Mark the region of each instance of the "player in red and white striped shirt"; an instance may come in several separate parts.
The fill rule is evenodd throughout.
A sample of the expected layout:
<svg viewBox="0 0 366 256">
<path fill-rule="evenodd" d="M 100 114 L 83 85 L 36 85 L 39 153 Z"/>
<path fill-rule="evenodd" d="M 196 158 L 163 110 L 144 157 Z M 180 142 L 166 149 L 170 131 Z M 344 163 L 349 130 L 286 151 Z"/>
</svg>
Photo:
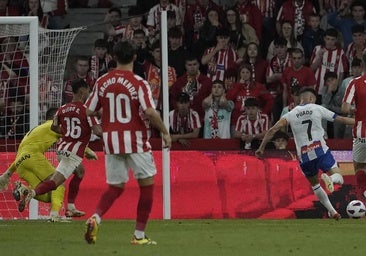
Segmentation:
<svg viewBox="0 0 366 256">
<path fill-rule="evenodd" d="M 253 141 L 257 141 L 262 139 L 269 128 L 269 119 L 268 115 L 261 113 L 259 107 L 259 102 L 254 98 L 248 98 L 245 102 L 246 111 L 244 115 L 240 115 L 236 123 L 234 137 L 242 140 L 245 144 L 245 149 L 251 149 L 252 143 Z"/>
<path fill-rule="evenodd" d="M 366 100 L 365 102 L 366 94 L 366 69 L 365 65 L 366 61 L 366 54 L 364 51 L 362 58 L 363 64 L 363 68 L 364 74 L 354 79 L 348 84 L 343 100 L 342 108 L 342 112 L 348 114 L 355 114 L 355 124 L 353 128 L 353 160 L 355 172 L 357 187 L 356 191 L 358 199 L 365 201 L 366 183 L 366 110 Z M 355 108 L 350 107 L 354 104 Z"/>
<path fill-rule="evenodd" d="M 74 95 L 72 102 L 66 104 L 60 107 L 54 117 L 51 130 L 62 135 L 57 144 L 57 154 L 59 159 L 59 163 L 55 171 L 50 178 L 38 184 L 34 190 L 28 189 L 27 193 L 22 192 L 24 196 L 18 205 L 25 205 L 35 196 L 44 194 L 56 189 L 59 186 L 63 184 L 66 179 L 70 176 L 81 163 L 84 155 L 85 150 L 89 142 L 92 131 L 98 136 L 102 136 L 100 126 L 96 117 L 87 117 L 86 110 L 84 103 L 88 96 L 90 91 L 89 85 L 82 79 L 77 79 L 72 82 L 72 87 Z"/>
<path fill-rule="evenodd" d="M 157 244 L 145 236 L 145 229 L 153 203 L 154 176 L 157 172 L 152 155 L 149 141 L 150 133 L 150 122 L 161 133 L 166 147 L 171 147 L 171 138 L 169 133 L 155 108 L 149 84 L 140 77 L 133 73 L 133 63 L 136 57 L 136 48 L 128 41 L 116 43 L 113 51 L 117 62 L 116 68 L 98 79 L 89 98 L 86 103 L 90 114 L 103 109 L 101 124 L 103 131 L 103 137 L 106 156 L 106 176 L 108 187 L 101 197 L 94 214 L 88 219 L 85 239 L 88 243 L 95 243 L 99 223 L 102 217 L 122 193 L 129 178 L 129 169 L 131 168 L 139 184 L 140 190 L 135 231 L 131 244 Z"/>
</svg>

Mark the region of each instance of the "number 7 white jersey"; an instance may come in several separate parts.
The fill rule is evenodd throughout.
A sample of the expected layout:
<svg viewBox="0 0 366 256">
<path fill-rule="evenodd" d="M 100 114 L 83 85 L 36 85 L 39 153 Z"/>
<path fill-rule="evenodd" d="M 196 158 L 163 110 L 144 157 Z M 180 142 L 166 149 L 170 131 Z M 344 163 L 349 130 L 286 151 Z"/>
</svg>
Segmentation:
<svg viewBox="0 0 366 256">
<path fill-rule="evenodd" d="M 322 124 L 323 119 L 333 122 L 336 116 L 335 113 L 319 105 L 313 104 L 297 105 L 293 110 L 284 115 L 282 118 L 286 119 L 289 125 L 291 125 L 291 129 L 293 133 L 296 146 L 297 153 L 301 162 L 304 163 L 315 159 L 326 153 L 329 148 L 328 147 L 324 139 L 324 130 Z"/>
</svg>

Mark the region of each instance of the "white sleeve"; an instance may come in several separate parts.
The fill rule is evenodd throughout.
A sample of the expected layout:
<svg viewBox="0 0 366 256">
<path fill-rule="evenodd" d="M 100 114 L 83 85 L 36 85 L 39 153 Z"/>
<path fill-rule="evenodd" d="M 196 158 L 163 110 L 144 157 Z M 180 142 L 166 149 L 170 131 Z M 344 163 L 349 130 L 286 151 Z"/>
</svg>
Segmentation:
<svg viewBox="0 0 366 256">
<path fill-rule="evenodd" d="M 332 111 L 329 110 L 322 106 L 318 105 L 318 108 L 321 114 L 322 118 L 327 120 L 333 122 L 335 118 L 338 115 Z"/>
</svg>

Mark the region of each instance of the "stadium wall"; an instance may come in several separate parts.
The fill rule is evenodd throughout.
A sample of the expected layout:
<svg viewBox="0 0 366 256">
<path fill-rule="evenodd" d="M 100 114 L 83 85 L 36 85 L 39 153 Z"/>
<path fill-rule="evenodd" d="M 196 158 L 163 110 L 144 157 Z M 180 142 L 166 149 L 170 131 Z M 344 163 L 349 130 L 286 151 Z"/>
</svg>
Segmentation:
<svg viewBox="0 0 366 256">
<path fill-rule="evenodd" d="M 171 150 L 171 215 L 173 219 L 199 218 L 309 218 L 326 216 L 325 209 L 319 205 L 299 167 L 298 162 L 292 159 L 288 151 L 271 151 L 263 161 L 253 156 L 253 151 L 241 151 L 229 149 L 239 147 L 236 140 L 213 141 L 209 140 L 192 140 L 192 147 L 189 151 L 177 150 Z M 77 207 L 87 212 L 86 216 L 92 214 L 102 192 L 105 188 L 104 156 L 103 152 L 97 152 L 99 158 L 97 161 L 83 160 L 86 171 L 85 177 L 81 184 L 80 192 L 76 202 Z M 131 175 L 130 181 L 126 186 L 126 190 L 106 215 L 106 219 L 134 219 L 137 205 L 138 185 Z M 163 219 L 162 172 L 161 151 L 155 149 L 154 156 L 158 170 L 156 181 L 154 204 L 151 215 L 154 219 Z M 346 185 L 341 188 L 337 187 L 331 198 L 336 203 L 338 208 L 344 208 L 352 193 L 353 176 L 349 175 L 346 179 Z M 337 160 L 347 169 L 347 174 L 352 174 L 351 150 L 334 151 Z M 10 153 L 4 152 L 0 154 L 2 170 L 8 165 L 5 160 L 13 158 Z M 101 142 L 93 142 L 91 146 L 98 150 Z M 213 145 L 220 146 L 220 151 L 213 150 Z M 159 144 L 161 140 L 153 140 L 153 144 Z M 200 150 L 191 149 L 196 145 Z M 343 146 L 349 146 L 347 141 Z"/>
</svg>

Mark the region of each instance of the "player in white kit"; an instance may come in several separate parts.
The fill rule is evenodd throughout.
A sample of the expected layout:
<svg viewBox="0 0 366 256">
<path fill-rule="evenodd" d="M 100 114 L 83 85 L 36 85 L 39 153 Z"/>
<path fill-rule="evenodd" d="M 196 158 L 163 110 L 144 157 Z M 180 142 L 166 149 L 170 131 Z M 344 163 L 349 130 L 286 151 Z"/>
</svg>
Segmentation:
<svg viewBox="0 0 366 256">
<path fill-rule="evenodd" d="M 319 105 L 314 104 L 317 97 L 315 90 L 309 87 L 306 87 L 300 90 L 300 105 L 296 106 L 293 110 L 284 115 L 275 125 L 268 130 L 258 150 L 255 152 L 257 157 L 262 157 L 267 143 L 271 140 L 274 134 L 279 130 L 285 128 L 290 125 L 293 133 L 296 146 L 297 153 L 302 171 L 310 183 L 315 194 L 319 200 L 329 212 L 329 216 L 337 220 L 341 218 L 340 214 L 333 207 L 327 195 L 319 183 L 318 174 L 319 169 L 323 171 L 322 178 L 330 192 L 334 191 L 333 183 L 338 184 L 343 184 L 343 178 L 337 164 L 324 140 L 324 130 L 322 126 L 322 119 L 330 121 L 338 121 L 348 125 L 354 125 L 354 119 L 337 115 L 333 112 Z"/>
</svg>

